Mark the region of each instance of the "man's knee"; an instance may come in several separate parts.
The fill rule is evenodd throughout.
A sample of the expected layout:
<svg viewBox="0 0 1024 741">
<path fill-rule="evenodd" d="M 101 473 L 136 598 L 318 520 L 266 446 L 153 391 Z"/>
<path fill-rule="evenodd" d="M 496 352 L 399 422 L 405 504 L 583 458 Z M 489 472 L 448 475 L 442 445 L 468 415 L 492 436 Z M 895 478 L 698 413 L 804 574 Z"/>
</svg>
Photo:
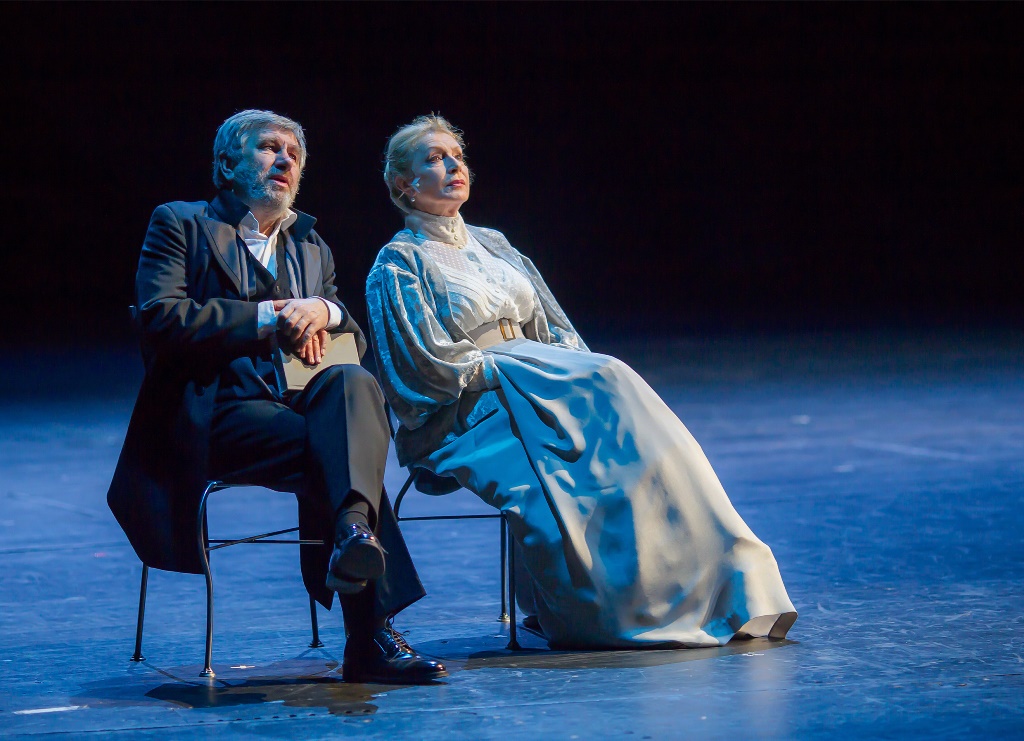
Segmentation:
<svg viewBox="0 0 1024 741">
<path fill-rule="evenodd" d="M 352 364 L 339 364 L 327 368 L 323 372 L 327 380 L 332 383 L 341 382 L 347 386 L 351 386 L 355 388 L 366 386 L 373 388 L 377 388 L 377 382 L 373 375 L 361 366 Z"/>
<path fill-rule="evenodd" d="M 359 365 L 342 364 L 329 367 L 323 371 L 324 377 L 323 383 L 327 386 L 341 385 L 344 389 L 346 396 L 372 399 L 383 405 L 383 394 L 374 376 Z"/>
</svg>

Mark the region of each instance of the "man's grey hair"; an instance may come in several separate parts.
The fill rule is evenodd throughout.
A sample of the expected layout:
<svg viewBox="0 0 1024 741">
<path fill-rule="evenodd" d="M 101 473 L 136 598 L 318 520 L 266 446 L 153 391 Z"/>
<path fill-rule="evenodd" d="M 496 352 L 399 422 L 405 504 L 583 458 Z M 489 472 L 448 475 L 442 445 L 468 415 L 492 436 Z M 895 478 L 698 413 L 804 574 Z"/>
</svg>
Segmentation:
<svg viewBox="0 0 1024 741">
<path fill-rule="evenodd" d="M 226 179 L 221 171 L 221 162 L 225 160 L 233 167 L 240 160 L 243 147 L 249 136 L 272 127 L 279 128 L 290 132 L 295 136 L 300 148 L 299 163 L 300 173 L 304 167 L 307 157 L 305 136 L 302 127 L 298 122 L 270 111 L 253 109 L 247 109 L 239 112 L 226 119 L 218 129 L 213 146 L 213 183 L 219 189 L 231 189 L 231 182 Z"/>
</svg>

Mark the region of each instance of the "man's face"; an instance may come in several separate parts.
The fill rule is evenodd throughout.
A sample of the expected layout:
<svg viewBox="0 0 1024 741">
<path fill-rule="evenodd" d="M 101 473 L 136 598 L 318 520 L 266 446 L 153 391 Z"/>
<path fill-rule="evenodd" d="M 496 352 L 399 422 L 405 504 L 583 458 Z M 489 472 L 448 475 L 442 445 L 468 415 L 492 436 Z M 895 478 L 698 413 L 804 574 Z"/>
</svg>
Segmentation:
<svg viewBox="0 0 1024 741">
<path fill-rule="evenodd" d="M 293 133 L 283 129 L 272 127 L 250 134 L 243 145 L 240 159 L 230 170 L 234 193 L 249 206 L 282 214 L 293 205 L 298 192 L 301 175 L 300 163 L 301 149 Z"/>
</svg>

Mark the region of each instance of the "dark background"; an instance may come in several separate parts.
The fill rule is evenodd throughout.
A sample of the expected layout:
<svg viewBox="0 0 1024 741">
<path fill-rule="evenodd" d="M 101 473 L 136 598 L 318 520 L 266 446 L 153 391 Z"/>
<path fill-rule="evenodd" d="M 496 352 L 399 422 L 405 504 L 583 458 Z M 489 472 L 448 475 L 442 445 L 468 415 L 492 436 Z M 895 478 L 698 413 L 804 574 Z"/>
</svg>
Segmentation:
<svg viewBox="0 0 1024 741">
<path fill-rule="evenodd" d="M 381 179 L 383 147 L 394 128 L 421 113 L 437 110 L 465 130 L 476 183 L 463 213 L 469 223 L 497 227 L 536 262 L 580 331 L 702 331 L 707 327 L 844 326 L 927 323 L 1019 322 L 1024 310 L 1022 239 L 1022 148 L 1024 8 L 1019 5 L 727 4 L 159 4 L 2 5 L 7 215 L 2 255 L 7 291 L 5 333 L 21 340 L 53 341 L 52 328 L 124 338 L 137 253 L 152 209 L 163 201 L 211 198 L 210 147 L 219 122 L 238 109 L 263 106 L 295 118 L 307 128 L 310 157 L 297 207 L 319 217 L 318 230 L 336 252 L 343 296 L 357 315 L 363 314 L 363 281 L 377 251 L 401 225 Z"/>
</svg>

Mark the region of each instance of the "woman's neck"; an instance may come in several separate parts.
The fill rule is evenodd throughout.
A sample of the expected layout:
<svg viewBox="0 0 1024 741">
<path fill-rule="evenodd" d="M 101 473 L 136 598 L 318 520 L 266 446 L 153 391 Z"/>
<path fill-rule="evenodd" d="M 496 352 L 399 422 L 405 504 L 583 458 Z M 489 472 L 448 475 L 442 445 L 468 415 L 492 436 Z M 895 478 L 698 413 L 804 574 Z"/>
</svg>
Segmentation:
<svg viewBox="0 0 1024 741">
<path fill-rule="evenodd" d="M 439 215 L 417 210 L 409 210 L 406 216 L 405 224 L 413 233 L 426 239 L 452 245 L 461 248 L 467 243 L 468 237 L 464 221 L 457 210 L 453 216 Z"/>
<path fill-rule="evenodd" d="M 461 203 L 448 204 L 443 203 L 434 207 L 442 210 L 437 211 L 414 208 L 422 213 L 449 218 L 453 218 L 458 215 Z"/>
</svg>

